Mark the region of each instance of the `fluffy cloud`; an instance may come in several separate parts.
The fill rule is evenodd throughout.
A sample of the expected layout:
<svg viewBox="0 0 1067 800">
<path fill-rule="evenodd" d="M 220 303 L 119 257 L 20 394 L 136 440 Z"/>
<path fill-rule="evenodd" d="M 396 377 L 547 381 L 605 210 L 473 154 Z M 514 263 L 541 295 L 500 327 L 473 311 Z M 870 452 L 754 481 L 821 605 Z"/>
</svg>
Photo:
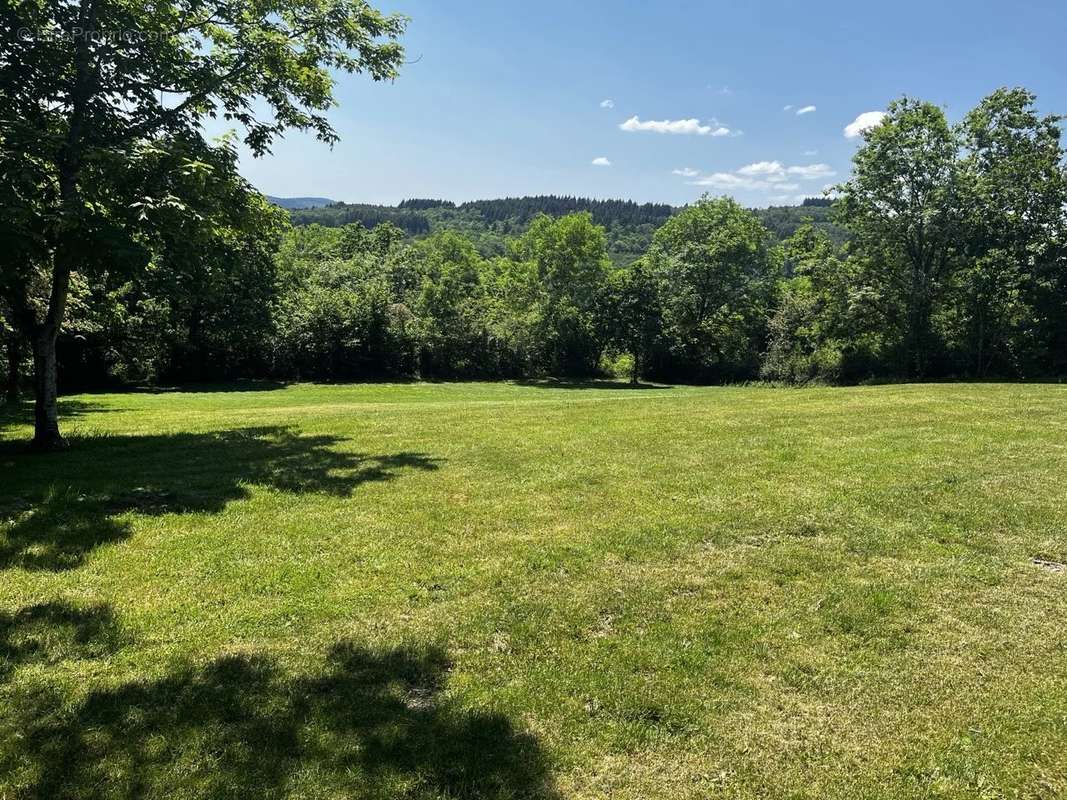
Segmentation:
<svg viewBox="0 0 1067 800">
<path fill-rule="evenodd" d="M 747 165 L 737 170 L 737 174 L 749 176 L 775 176 L 784 175 L 784 169 L 782 164 L 777 161 L 762 161 Z"/>
<path fill-rule="evenodd" d="M 600 102 L 600 108 L 611 109 L 615 106 L 613 99 L 606 99 Z"/>
<path fill-rule="evenodd" d="M 796 111 L 796 115 L 803 115 L 811 113 L 816 111 L 816 105 L 808 105 L 800 108 Z"/>
<path fill-rule="evenodd" d="M 695 180 L 688 182 L 693 185 L 703 186 L 720 189 L 733 189 L 756 188 L 756 184 L 760 184 L 764 182 L 733 173 L 727 173 L 719 172 L 703 176 Z"/>
<path fill-rule="evenodd" d="M 870 111 L 859 114 L 855 120 L 844 128 L 844 134 L 846 138 L 855 138 L 861 135 L 863 132 L 880 124 L 887 114 L 881 111 Z"/>
<path fill-rule="evenodd" d="M 607 167 L 611 166 L 611 161 L 606 157 L 600 156 L 602 157 L 597 157 L 592 160 L 591 164 L 595 166 L 603 167 Z"/>
<path fill-rule="evenodd" d="M 672 170 L 672 174 L 681 176 L 686 177 L 695 177 L 700 173 L 696 170 L 688 167 L 684 167 L 684 168 Z"/>
<path fill-rule="evenodd" d="M 825 164 L 814 164 L 802 166 L 786 166 L 778 161 L 760 161 L 743 166 L 733 172 L 719 172 L 697 176 L 696 170 L 674 170 L 674 174 L 692 178 L 688 183 L 722 190 L 775 191 L 777 197 L 784 197 L 786 192 L 796 192 L 801 188 L 797 180 L 814 180 L 829 177 L 836 174 L 830 166 Z"/>
<path fill-rule="evenodd" d="M 744 190 L 763 191 L 772 190 L 786 192 L 791 192 L 800 189 L 799 184 L 783 182 L 778 177 L 765 178 L 742 174 L 738 172 L 730 173 L 718 172 L 703 176 L 688 182 L 692 185 L 700 186 L 723 190 Z"/>
<path fill-rule="evenodd" d="M 803 166 L 793 166 L 788 168 L 787 173 L 803 180 L 813 180 L 835 176 L 836 172 L 828 165 L 823 163 L 819 163 Z"/>
<path fill-rule="evenodd" d="M 788 104 L 783 107 L 783 112 L 787 112 L 792 110 L 794 109 L 794 105 L 792 104 Z"/>
<path fill-rule="evenodd" d="M 695 118 L 674 120 L 641 120 L 635 115 L 619 125 L 621 130 L 629 132 L 652 132 L 664 134 L 686 134 L 719 137 L 731 135 L 732 131 L 713 120 L 708 125 L 702 125 L 699 119 Z"/>
<path fill-rule="evenodd" d="M 778 182 L 783 181 L 790 177 L 803 180 L 812 180 L 834 176 L 836 173 L 829 165 L 821 163 L 808 165 L 786 167 L 779 161 L 760 161 L 739 168 L 736 173 L 740 175 L 752 177 L 761 177 L 771 182 Z"/>
</svg>

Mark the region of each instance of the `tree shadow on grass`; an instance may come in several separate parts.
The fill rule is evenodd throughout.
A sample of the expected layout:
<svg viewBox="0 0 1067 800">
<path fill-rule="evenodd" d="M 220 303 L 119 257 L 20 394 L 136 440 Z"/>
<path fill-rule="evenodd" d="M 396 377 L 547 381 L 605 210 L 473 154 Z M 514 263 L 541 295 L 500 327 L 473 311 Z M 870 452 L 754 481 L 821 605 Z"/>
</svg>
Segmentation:
<svg viewBox="0 0 1067 800">
<path fill-rule="evenodd" d="M 0 614 L 0 680 L 4 680 L 18 666 L 24 663 L 52 665 L 72 658 L 100 658 L 118 651 L 122 640 L 120 629 L 109 606 L 99 605 L 83 608 L 64 602 L 49 602 L 25 607 L 12 614 Z"/>
<path fill-rule="evenodd" d="M 290 384 L 286 382 L 267 379 L 250 379 L 237 381 L 219 382 L 179 383 L 174 385 L 150 386 L 129 386 L 116 389 L 113 393 L 159 394 L 182 393 L 242 393 L 275 391 L 287 388 Z"/>
<path fill-rule="evenodd" d="M 24 398 L 13 404 L 9 403 L 0 403 L 0 430 L 18 425 L 33 426 L 34 406 L 32 399 Z M 77 399 L 60 399 L 60 412 L 61 420 L 69 420 L 92 414 L 96 414 L 124 410 L 113 405 L 107 405 L 92 401 Z M 18 446 L 25 450 L 28 445 L 28 437 L 26 442 L 21 442 Z"/>
<path fill-rule="evenodd" d="M 620 390 L 649 390 L 654 389 L 665 390 L 674 388 L 669 385 L 645 383 L 641 382 L 635 383 L 621 381 L 596 379 L 584 380 L 550 379 L 525 379 L 515 381 L 516 385 L 535 388 L 558 389 L 597 389 Z"/>
<path fill-rule="evenodd" d="M 219 513 L 229 502 L 247 497 L 251 485 L 293 493 L 320 493 L 347 498 L 362 484 L 392 480 L 405 469 L 436 470 L 441 462 L 425 454 L 410 452 L 387 454 L 354 453 L 336 449 L 345 439 L 328 435 L 302 436 L 286 427 L 257 427 L 206 433 L 183 433 L 149 436 L 88 437 L 74 440 L 67 451 L 45 454 L 22 453 L 14 443 L 0 443 L 0 569 L 63 570 L 78 567 L 95 548 L 128 538 L 132 515 L 158 515 L 170 513 Z"/>
<path fill-rule="evenodd" d="M 344 641 L 332 647 L 324 662 L 307 671 L 289 672 L 275 659 L 259 655 L 229 655 L 202 666 L 185 665 L 155 680 L 132 680 L 74 697 L 55 685 L 24 681 L 0 696 L 8 700 L 0 724 L 0 792 L 35 798 L 139 798 L 143 797 L 248 798 L 318 795 L 357 798 L 556 798 L 546 756 L 534 737 L 519 730 L 502 714 L 465 710 L 442 694 L 450 664 L 444 652 L 435 648 L 369 649 Z M 116 640 L 112 616 L 106 608 L 78 609 L 48 605 L 22 610 L 0 622 L 0 657 L 19 662 L 107 656 Z M 40 629 L 52 623 L 58 630 L 50 635 Z"/>
</svg>

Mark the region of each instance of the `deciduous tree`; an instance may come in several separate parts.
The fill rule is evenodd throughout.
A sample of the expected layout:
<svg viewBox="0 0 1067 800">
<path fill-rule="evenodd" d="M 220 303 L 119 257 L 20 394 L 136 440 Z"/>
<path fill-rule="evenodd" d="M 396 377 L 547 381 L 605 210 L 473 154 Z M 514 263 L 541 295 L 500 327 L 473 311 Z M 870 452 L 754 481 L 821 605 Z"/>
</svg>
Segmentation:
<svg viewBox="0 0 1067 800">
<path fill-rule="evenodd" d="M 839 219 L 854 233 L 856 247 L 865 254 L 870 269 L 867 278 L 886 306 L 898 313 L 908 373 L 920 377 L 927 374 L 935 349 L 933 318 L 944 298 L 947 280 L 955 264 L 959 246 L 960 212 L 957 157 L 959 142 L 941 109 L 930 103 L 904 98 L 890 104 L 882 123 L 864 132 L 864 143 L 853 158 L 853 178 L 840 186 Z"/>
<path fill-rule="evenodd" d="M 196 169 L 206 146 L 201 126 L 205 119 L 218 118 L 241 127 L 244 142 L 256 156 L 267 152 L 274 139 L 288 128 L 308 130 L 330 144 L 338 138 L 325 115 L 333 103 L 331 70 L 365 71 L 376 79 L 394 78 L 403 55 L 397 39 L 405 27 L 403 18 L 383 15 L 362 0 L 160 0 L 40 0 L 5 4 L 0 16 L 4 47 L 0 63 L 0 182 L 10 244 L 3 252 L 2 288 L 18 325 L 32 340 L 35 369 L 35 445 L 45 448 L 61 446 L 56 397 L 56 337 L 64 321 L 72 273 L 94 275 L 121 262 L 116 252 L 124 246 L 134 254 L 127 262 L 133 270 L 148 264 L 151 244 L 142 225 L 161 204 L 179 208 L 183 198 L 153 195 L 140 169 L 127 169 L 147 147 L 179 146 L 187 156 L 180 169 Z"/>
<path fill-rule="evenodd" d="M 755 215 L 730 198 L 704 198 L 675 215 L 656 232 L 648 260 L 660 283 L 665 333 L 681 369 L 699 381 L 734 379 L 754 373 L 765 334 L 766 321 L 777 273 L 768 232 Z"/>
<path fill-rule="evenodd" d="M 961 165 L 961 198 L 963 222 L 959 246 L 966 263 L 957 278 L 958 310 L 971 374 L 983 378 L 991 369 L 1021 377 L 1049 366 L 1045 361 L 1065 332 L 1062 247 L 1067 226 L 1067 187 L 1060 115 L 1041 116 L 1034 107 L 1036 96 L 1023 89 L 1000 89 L 984 99 L 960 124 L 960 138 L 965 150 Z"/>
</svg>

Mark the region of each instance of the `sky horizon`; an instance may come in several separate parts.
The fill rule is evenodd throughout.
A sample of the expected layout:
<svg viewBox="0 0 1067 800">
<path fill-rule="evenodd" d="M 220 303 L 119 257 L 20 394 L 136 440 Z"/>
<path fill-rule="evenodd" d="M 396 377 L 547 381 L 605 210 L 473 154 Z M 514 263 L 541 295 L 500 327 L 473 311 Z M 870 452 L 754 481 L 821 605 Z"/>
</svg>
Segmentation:
<svg viewBox="0 0 1067 800">
<path fill-rule="evenodd" d="M 747 6 L 685 2 L 634 8 L 606 2 L 564 3 L 553 0 L 530 7 L 481 0 L 449 4 L 427 0 L 388 0 L 374 5 L 412 18 L 404 41 L 408 60 L 395 83 L 375 83 L 364 75 L 339 76 L 331 119 L 342 139 L 332 150 L 309 135 L 291 132 L 268 157 L 253 159 L 242 151 L 241 172 L 263 193 L 283 197 L 320 196 L 342 201 L 389 204 L 414 197 L 462 201 L 539 194 L 574 195 L 683 205 L 705 193 L 731 195 L 747 206 L 794 204 L 846 178 L 862 130 L 895 98 L 906 94 L 940 104 L 953 122 L 999 86 L 1024 86 L 1035 93 L 1042 113 L 1067 113 L 1067 60 L 1062 45 L 1062 12 L 1052 0 L 1029 1 L 1010 8 L 994 2 L 899 2 L 891 9 L 870 9 L 837 0 L 805 5 L 779 0 Z"/>
</svg>

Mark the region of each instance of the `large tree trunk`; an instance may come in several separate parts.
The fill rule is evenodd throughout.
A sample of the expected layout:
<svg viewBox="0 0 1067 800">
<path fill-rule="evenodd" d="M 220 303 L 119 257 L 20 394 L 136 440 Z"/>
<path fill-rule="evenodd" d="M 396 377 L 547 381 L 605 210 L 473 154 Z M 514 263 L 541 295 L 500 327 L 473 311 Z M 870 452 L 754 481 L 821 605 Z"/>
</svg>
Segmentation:
<svg viewBox="0 0 1067 800">
<path fill-rule="evenodd" d="M 58 419 L 56 342 L 57 330 L 54 325 L 42 325 L 35 331 L 33 343 L 35 398 L 35 427 L 33 445 L 35 449 L 48 450 L 64 448 L 66 443 L 59 431 Z"/>
<path fill-rule="evenodd" d="M 910 367 L 913 377 L 921 379 L 926 377 L 930 366 L 932 333 L 932 304 L 925 292 L 916 291 L 911 301 L 909 325 L 909 343 Z"/>
<path fill-rule="evenodd" d="M 17 332 L 13 332 L 8 338 L 7 347 L 7 375 L 5 395 L 5 402 L 12 405 L 19 401 L 19 382 L 20 378 L 19 371 L 21 359 L 21 338 Z"/>
</svg>

